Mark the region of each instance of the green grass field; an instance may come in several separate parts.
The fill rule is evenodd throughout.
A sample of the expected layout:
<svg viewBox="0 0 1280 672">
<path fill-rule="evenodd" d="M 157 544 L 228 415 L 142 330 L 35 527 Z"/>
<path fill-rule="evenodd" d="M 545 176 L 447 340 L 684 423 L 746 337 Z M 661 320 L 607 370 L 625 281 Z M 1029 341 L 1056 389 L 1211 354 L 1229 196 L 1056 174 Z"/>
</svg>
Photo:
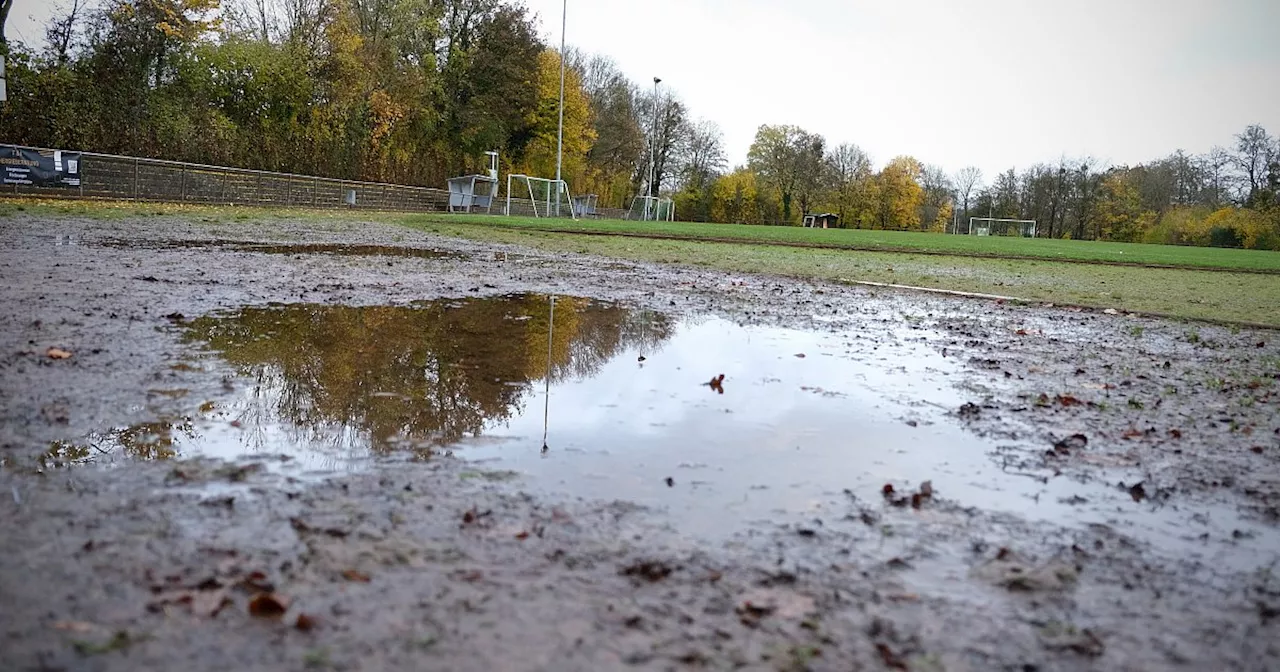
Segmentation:
<svg viewBox="0 0 1280 672">
<path fill-rule="evenodd" d="M 805 246 L 870 251 L 892 251 L 985 257 L 1026 258 L 1087 262 L 1222 269 L 1280 273 L 1280 252 L 1249 250 L 1067 240 L 964 236 L 914 232 L 755 226 L 674 222 L 637 222 L 610 220 L 573 220 L 477 215 L 424 214 L 409 216 L 408 221 L 416 224 L 438 222 L 464 223 L 522 229 L 589 234 L 621 234 L 665 238 Z"/>
<path fill-rule="evenodd" d="M 480 225 L 470 220 L 409 215 L 397 219 L 410 227 L 446 236 L 523 245 L 554 252 L 580 253 L 652 262 L 697 265 L 733 273 L 767 273 L 840 282 L 872 282 L 1007 296 L 1038 302 L 1106 308 L 1180 318 L 1280 328 L 1280 274 L 1102 264 L 1068 263 L 1050 259 L 1016 259 L 903 252 L 799 247 L 783 245 L 597 235 L 573 235 L 534 228 Z"/>
</svg>

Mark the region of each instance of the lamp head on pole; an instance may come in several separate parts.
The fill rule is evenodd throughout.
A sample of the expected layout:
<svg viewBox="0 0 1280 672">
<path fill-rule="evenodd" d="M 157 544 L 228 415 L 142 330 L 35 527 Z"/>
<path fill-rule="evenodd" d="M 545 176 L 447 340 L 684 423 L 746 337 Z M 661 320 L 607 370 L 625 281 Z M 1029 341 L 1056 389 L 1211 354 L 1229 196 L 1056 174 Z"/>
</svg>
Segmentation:
<svg viewBox="0 0 1280 672">
<path fill-rule="evenodd" d="M 659 84 L 662 80 L 660 79 L 662 78 L 654 77 L 654 82 L 655 86 Z"/>
</svg>

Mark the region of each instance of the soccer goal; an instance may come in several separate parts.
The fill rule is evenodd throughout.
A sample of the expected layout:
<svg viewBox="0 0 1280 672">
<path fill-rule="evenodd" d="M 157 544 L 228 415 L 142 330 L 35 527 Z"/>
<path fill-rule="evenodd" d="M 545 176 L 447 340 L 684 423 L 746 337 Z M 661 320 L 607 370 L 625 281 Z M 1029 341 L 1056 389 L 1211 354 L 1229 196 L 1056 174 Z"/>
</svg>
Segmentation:
<svg viewBox="0 0 1280 672">
<path fill-rule="evenodd" d="M 508 174 L 505 215 L 526 215 L 540 218 L 551 217 L 567 217 L 575 220 L 579 217 L 566 181 L 535 177 L 519 174 Z"/>
<path fill-rule="evenodd" d="M 986 236 L 999 236 L 1036 238 L 1037 232 L 1037 220 L 1029 220 L 992 218 L 972 217 L 970 221 L 969 235 Z"/>
<path fill-rule="evenodd" d="M 633 201 L 627 215 L 627 220 L 646 221 L 674 221 L 675 213 L 675 207 L 673 199 L 650 196 L 638 196 Z"/>
</svg>

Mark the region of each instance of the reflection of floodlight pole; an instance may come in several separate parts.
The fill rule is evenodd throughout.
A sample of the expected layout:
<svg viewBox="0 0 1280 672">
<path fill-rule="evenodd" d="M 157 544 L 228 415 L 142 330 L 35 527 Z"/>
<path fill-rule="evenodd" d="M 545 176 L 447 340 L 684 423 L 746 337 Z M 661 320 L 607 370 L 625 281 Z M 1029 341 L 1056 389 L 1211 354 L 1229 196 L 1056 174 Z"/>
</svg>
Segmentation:
<svg viewBox="0 0 1280 672">
<path fill-rule="evenodd" d="M 562 188 L 562 172 L 563 138 L 565 106 L 564 101 L 565 85 L 566 52 L 567 0 L 564 0 L 562 7 L 562 40 L 560 54 L 560 81 L 559 104 L 559 120 L 557 146 L 556 191 L 556 198 L 555 215 L 559 216 Z"/>
<path fill-rule="evenodd" d="M 547 439 L 549 423 L 549 391 L 551 378 L 554 322 L 555 296 L 550 296 L 550 312 L 548 332 L 548 347 L 547 366 L 545 380 L 544 405 L 544 439 L 542 449 L 543 454 L 549 450 Z"/>
</svg>

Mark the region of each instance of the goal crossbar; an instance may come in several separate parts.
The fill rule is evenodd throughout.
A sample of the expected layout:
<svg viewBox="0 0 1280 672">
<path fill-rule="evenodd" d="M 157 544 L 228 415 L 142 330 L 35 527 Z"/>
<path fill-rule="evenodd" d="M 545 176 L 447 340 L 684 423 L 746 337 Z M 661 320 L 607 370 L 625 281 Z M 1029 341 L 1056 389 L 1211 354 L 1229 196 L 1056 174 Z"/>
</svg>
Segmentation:
<svg viewBox="0 0 1280 672">
<path fill-rule="evenodd" d="M 508 175 L 505 214 L 512 215 L 513 185 L 518 179 L 523 181 L 535 218 L 561 216 L 562 212 L 567 211 L 571 219 L 578 220 L 578 213 L 566 181 L 512 173 Z M 546 186 L 545 197 L 534 193 L 534 183 Z"/>
<path fill-rule="evenodd" d="M 980 217 L 971 217 L 970 222 L 969 231 L 970 235 L 990 235 L 990 224 L 1014 224 L 1019 226 L 1020 230 L 1028 230 L 1024 227 L 1029 224 L 1030 237 L 1036 237 L 1038 220 Z M 989 226 L 981 228 L 974 227 L 977 222 L 986 222 Z"/>
</svg>

